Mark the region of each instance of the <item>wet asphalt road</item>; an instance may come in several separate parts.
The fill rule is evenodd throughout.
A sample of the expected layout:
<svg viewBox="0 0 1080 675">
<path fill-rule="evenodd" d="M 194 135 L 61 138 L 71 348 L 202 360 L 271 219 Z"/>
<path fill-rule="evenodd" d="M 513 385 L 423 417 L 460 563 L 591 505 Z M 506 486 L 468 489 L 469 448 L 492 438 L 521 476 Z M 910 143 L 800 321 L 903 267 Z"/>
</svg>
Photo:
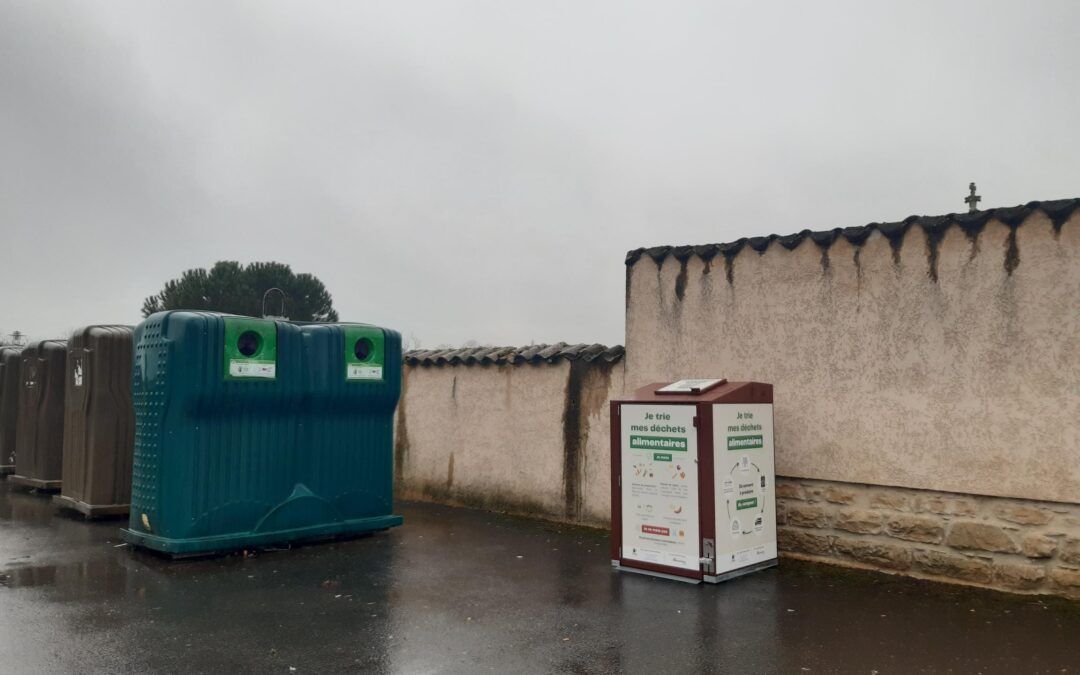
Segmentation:
<svg viewBox="0 0 1080 675">
<path fill-rule="evenodd" d="M 283 672 L 509 673 L 514 672 L 749 673 L 1080 672 L 1080 604 L 986 592 L 795 562 L 715 587 L 694 586 L 611 571 L 605 533 L 438 506 L 403 503 L 406 526 L 367 538 L 257 554 L 172 562 L 119 545 L 118 522 L 88 523 L 56 515 L 48 499 L 0 485 L 0 672 Z"/>
</svg>

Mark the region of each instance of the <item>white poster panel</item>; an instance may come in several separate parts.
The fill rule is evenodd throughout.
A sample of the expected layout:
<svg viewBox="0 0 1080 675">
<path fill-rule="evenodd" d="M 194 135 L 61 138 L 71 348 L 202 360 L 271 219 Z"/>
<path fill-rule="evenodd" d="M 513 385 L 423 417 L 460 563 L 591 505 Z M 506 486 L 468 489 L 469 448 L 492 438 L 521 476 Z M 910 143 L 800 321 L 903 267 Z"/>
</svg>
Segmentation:
<svg viewBox="0 0 1080 675">
<path fill-rule="evenodd" d="M 694 422 L 696 405 L 623 404 L 621 408 L 621 493 L 622 515 L 622 559 L 699 571 L 698 447 Z"/>
<path fill-rule="evenodd" d="M 713 408 L 714 473 L 715 484 L 716 575 L 777 558 L 777 545 L 774 483 L 775 479 L 772 404 L 715 404 Z"/>
</svg>

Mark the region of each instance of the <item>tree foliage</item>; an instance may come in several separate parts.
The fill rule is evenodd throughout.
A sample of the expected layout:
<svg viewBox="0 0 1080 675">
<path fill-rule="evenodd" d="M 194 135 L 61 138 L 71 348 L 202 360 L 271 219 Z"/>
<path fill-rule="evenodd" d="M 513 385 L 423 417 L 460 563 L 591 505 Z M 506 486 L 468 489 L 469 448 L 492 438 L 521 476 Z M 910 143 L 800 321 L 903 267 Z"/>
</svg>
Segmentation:
<svg viewBox="0 0 1080 675">
<path fill-rule="evenodd" d="M 333 309 L 331 295 L 320 280 L 311 274 L 295 274 L 288 265 L 275 262 L 257 262 L 244 266 L 234 261 L 219 261 L 211 269 L 198 268 L 187 270 L 179 278 L 168 281 L 159 293 L 146 298 L 142 307 L 142 316 L 147 317 L 156 312 L 179 309 L 215 311 L 257 317 L 262 315 L 262 301 L 264 293 L 271 288 L 279 288 L 285 293 L 285 315 L 295 321 L 338 322 L 338 313 Z M 281 310 L 281 297 L 274 292 L 267 299 L 267 313 L 278 314 Z"/>
</svg>

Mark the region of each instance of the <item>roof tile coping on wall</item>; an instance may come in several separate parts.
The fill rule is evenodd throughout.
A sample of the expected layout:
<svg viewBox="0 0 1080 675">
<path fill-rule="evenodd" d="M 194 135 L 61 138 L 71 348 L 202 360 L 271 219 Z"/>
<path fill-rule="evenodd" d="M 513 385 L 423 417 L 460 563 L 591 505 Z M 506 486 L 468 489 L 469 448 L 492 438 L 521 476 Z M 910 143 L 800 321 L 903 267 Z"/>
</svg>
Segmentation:
<svg viewBox="0 0 1080 675">
<path fill-rule="evenodd" d="M 788 250 L 796 249 L 807 237 L 821 248 L 827 248 L 841 236 L 856 246 L 861 246 L 875 229 L 896 245 L 909 228 L 918 225 L 932 238 L 939 238 L 949 226 L 958 226 L 970 237 L 976 236 L 989 221 L 996 220 L 1014 228 L 1037 210 L 1047 215 L 1057 231 L 1080 207 L 1080 198 L 1046 201 L 1034 201 L 1018 206 L 936 216 L 910 216 L 902 221 L 891 223 L 873 223 L 859 227 L 836 228 L 822 231 L 804 230 L 795 234 L 781 236 L 774 234 L 759 237 L 741 238 L 733 242 L 692 246 L 661 246 L 633 249 L 626 254 L 626 264 L 631 267 L 645 254 L 659 264 L 669 255 L 683 262 L 693 253 L 707 261 L 720 254 L 730 258 L 747 246 L 759 253 L 763 253 L 775 241 Z"/>
<path fill-rule="evenodd" d="M 598 360 L 608 363 L 618 362 L 624 356 L 624 348 L 620 345 L 609 347 L 598 344 L 569 344 L 561 342 L 551 345 L 544 344 L 521 347 L 485 347 L 424 350 L 411 350 L 404 353 L 405 363 L 411 365 L 453 365 L 492 364 L 553 363 L 561 360 L 590 362 Z"/>
</svg>

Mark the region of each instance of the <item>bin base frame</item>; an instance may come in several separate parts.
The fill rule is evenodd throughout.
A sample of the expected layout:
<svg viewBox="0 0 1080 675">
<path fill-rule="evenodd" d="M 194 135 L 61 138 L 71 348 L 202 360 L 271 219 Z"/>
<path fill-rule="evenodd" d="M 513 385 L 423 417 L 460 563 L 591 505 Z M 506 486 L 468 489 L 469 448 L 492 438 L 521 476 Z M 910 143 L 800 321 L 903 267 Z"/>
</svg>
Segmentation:
<svg viewBox="0 0 1080 675">
<path fill-rule="evenodd" d="M 611 560 L 612 566 L 617 572 L 630 572 L 697 585 L 702 583 L 715 584 L 773 567 L 778 567 L 779 559 L 774 557 L 773 559 L 753 564 L 718 575 L 704 575 L 701 579 L 647 570 L 630 566 L 621 565 L 618 560 Z"/>
<path fill-rule="evenodd" d="M 89 519 L 94 519 L 125 516 L 129 514 L 130 509 L 128 504 L 98 505 L 92 505 L 62 494 L 52 496 L 53 502 L 58 508 L 77 512 Z"/>
<path fill-rule="evenodd" d="M 612 565 L 616 572 L 628 572 L 670 580 L 677 581 L 693 585 L 697 585 L 702 583 L 702 579 L 648 570 L 630 566 L 620 565 L 618 560 L 613 560 Z"/>
<path fill-rule="evenodd" d="M 711 583 L 715 584 L 772 567 L 778 567 L 779 561 L 778 557 L 773 559 L 764 561 L 733 570 L 717 575 L 705 575 L 703 580 L 707 583 Z"/>
<path fill-rule="evenodd" d="M 58 492 L 61 488 L 62 480 L 45 480 L 32 478 L 12 473 L 7 476 L 7 479 L 13 484 L 35 489 L 44 492 Z"/>
<path fill-rule="evenodd" d="M 173 539 L 125 528 L 121 530 L 121 536 L 126 543 L 175 558 L 217 555 L 247 548 L 268 548 L 278 545 L 307 543 L 321 540 L 359 536 L 389 529 L 403 524 L 402 516 L 392 514 L 286 530 L 263 532 L 234 533 L 187 539 Z"/>
</svg>

